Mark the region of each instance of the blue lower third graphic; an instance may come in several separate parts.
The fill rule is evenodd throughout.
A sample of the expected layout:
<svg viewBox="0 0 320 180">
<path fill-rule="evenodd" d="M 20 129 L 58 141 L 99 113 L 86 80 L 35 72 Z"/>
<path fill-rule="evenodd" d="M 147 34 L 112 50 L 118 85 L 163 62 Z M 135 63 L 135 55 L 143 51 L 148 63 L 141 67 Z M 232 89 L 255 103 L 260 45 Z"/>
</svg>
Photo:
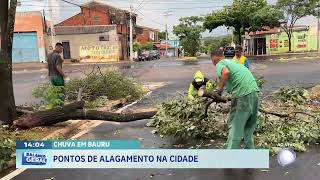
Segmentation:
<svg viewBox="0 0 320 180">
<path fill-rule="evenodd" d="M 198 149 L 119 149 L 115 150 L 111 149 L 48 149 L 44 149 L 40 150 L 36 149 L 31 150 L 18 149 L 17 152 L 16 164 L 17 168 L 38 168 L 36 169 L 43 168 L 269 168 L 269 151 L 257 149 L 251 150 L 232 150 Z"/>
<path fill-rule="evenodd" d="M 46 165 L 47 161 L 46 155 L 37 153 L 28 152 L 24 152 L 22 155 L 22 165 Z"/>
</svg>

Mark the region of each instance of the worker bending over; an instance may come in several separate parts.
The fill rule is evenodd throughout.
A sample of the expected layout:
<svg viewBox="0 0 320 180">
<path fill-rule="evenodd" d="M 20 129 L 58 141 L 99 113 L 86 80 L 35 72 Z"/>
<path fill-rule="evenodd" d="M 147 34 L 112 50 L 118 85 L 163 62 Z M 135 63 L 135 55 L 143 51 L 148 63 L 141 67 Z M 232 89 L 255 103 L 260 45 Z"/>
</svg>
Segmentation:
<svg viewBox="0 0 320 180">
<path fill-rule="evenodd" d="M 210 81 L 209 79 L 204 77 L 202 73 L 199 71 L 197 71 L 194 76 L 194 80 L 190 83 L 188 91 L 188 99 L 192 100 L 193 99 L 197 96 L 198 91 L 200 88 L 204 88 L 207 91 L 213 91 L 214 87 L 214 84 L 211 79 Z"/>
<path fill-rule="evenodd" d="M 215 91 L 220 97 L 225 86 L 227 90 L 231 95 L 231 107 L 229 119 L 228 124 L 228 136 L 227 145 L 226 145 L 228 149 L 239 149 L 242 138 L 244 136 L 245 148 L 248 149 L 254 149 L 254 142 L 253 133 L 254 133 L 257 121 L 257 116 L 259 104 L 259 99 L 258 95 L 259 89 L 257 85 L 256 81 L 249 69 L 242 65 L 236 62 L 225 59 L 222 51 L 218 49 L 211 53 L 212 62 L 216 67 L 216 74 L 219 80 L 217 88 Z"/>
</svg>

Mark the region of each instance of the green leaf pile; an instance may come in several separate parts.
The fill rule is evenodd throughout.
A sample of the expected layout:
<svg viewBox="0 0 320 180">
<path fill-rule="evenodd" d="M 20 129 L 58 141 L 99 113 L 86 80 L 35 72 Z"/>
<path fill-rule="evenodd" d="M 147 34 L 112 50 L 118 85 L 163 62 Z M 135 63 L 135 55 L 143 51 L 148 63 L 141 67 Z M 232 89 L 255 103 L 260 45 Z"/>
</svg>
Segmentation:
<svg viewBox="0 0 320 180">
<path fill-rule="evenodd" d="M 33 95 L 38 98 L 42 98 L 44 100 L 46 108 L 52 108 L 61 105 L 63 105 L 63 101 L 58 97 L 65 96 L 66 101 L 76 101 L 78 96 L 78 92 L 80 88 L 83 88 L 82 96 L 82 100 L 86 101 L 89 106 L 91 107 L 95 105 L 100 106 L 107 100 L 113 100 L 130 97 L 130 100 L 135 100 L 139 98 L 145 94 L 145 91 L 142 86 L 133 79 L 124 76 L 116 71 L 109 71 L 102 73 L 93 73 L 83 78 L 79 79 L 71 80 L 66 83 L 65 87 L 59 87 L 53 86 L 48 83 L 41 85 L 33 90 Z"/>
<path fill-rule="evenodd" d="M 5 129 L 7 128 L 1 125 L 0 126 L 0 171 L 4 169 L 8 166 L 8 162 L 14 157 L 15 147 L 15 142 L 12 137 L 13 137 L 11 133 Z"/>
<path fill-rule="evenodd" d="M 310 100 L 310 96 L 308 91 L 302 88 L 298 87 L 293 87 L 295 88 L 289 87 L 283 87 L 274 93 L 282 100 L 282 101 L 288 105 L 298 105 L 303 104 Z"/>
<path fill-rule="evenodd" d="M 195 138 L 199 138 L 206 137 L 204 138 L 219 137 L 226 137 L 226 132 L 220 130 L 219 128 L 222 124 L 223 127 L 223 122 L 219 121 L 226 115 L 221 112 L 217 111 L 209 111 L 207 119 L 205 116 L 205 102 L 204 104 L 205 99 L 199 98 L 193 100 L 183 99 L 170 101 L 162 104 L 160 109 L 154 117 L 153 121 L 148 125 L 156 127 L 154 132 L 158 132 L 162 136 L 174 136 L 182 139 Z"/>
</svg>

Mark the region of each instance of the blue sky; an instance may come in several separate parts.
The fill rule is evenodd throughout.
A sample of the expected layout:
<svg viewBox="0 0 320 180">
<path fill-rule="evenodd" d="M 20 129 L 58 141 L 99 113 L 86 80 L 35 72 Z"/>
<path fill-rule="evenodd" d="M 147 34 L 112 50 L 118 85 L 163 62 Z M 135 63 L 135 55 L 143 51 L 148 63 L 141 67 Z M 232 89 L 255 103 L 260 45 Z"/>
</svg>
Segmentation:
<svg viewBox="0 0 320 180">
<path fill-rule="evenodd" d="M 191 16 L 195 16 L 204 15 L 213 11 L 223 8 L 223 6 L 231 4 L 233 0 L 95 0 L 100 2 L 124 9 L 129 10 L 130 4 L 138 15 L 138 24 L 160 29 L 161 30 L 165 30 L 165 19 L 163 15 L 165 11 L 170 11 L 170 15 L 168 18 L 168 27 L 170 31 L 174 25 L 178 24 L 180 17 Z M 55 15 L 55 22 L 61 21 L 80 12 L 80 8 L 70 4 L 65 3 L 60 0 L 21 0 L 23 5 L 17 10 L 23 11 L 44 9 L 42 8 L 50 1 L 54 4 L 50 7 L 53 11 Z M 218 28 L 210 33 L 208 32 L 204 33 L 204 36 L 214 36 L 228 33 L 225 27 Z M 297 24 L 304 24 L 309 25 L 316 24 L 317 20 L 313 17 L 307 17 L 300 20 Z M 92 0 L 67 0 L 79 4 L 91 1 Z M 277 0 L 268 0 L 268 3 L 272 4 L 276 3 Z M 58 6 L 60 6 L 60 14 L 57 13 Z M 45 12 L 48 13 L 48 9 L 45 9 Z"/>
</svg>

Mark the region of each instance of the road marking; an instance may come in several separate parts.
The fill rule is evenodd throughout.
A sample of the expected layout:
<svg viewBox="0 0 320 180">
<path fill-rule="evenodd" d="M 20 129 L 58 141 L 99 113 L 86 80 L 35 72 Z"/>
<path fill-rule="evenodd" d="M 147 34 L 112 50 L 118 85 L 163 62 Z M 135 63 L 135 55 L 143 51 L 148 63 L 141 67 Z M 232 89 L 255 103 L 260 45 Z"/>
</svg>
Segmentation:
<svg viewBox="0 0 320 180">
<path fill-rule="evenodd" d="M 38 72 L 45 72 L 48 70 L 44 68 L 43 69 L 33 70 L 27 70 L 25 69 L 21 71 L 12 71 L 13 74 L 26 74 Z"/>
<path fill-rule="evenodd" d="M 143 86 L 148 89 L 152 91 L 154 90 L 162 87 L 169 84 L 168 82 L 146 82 L 142 84 L 144 85 Z"/>
<path fill-rule="evenodd" d="M 128 108 L 137 103 L 145 97 L 146 97 L 152 93 L 152 91 L 149 91 L 148 93 L 139 99 L 130 104 L 127 105 L 117 110 L 116 113 L 120 113 L 124 110 Z"/>
<path fill-rule="evenodd" d="M 20 168 L 22 169 L 17 169 L 9 174 L 2 178 L 0 179 L 3 180 L 8 180 L 12 179 L 16 176 L 20 174 L 26 170 L 28 169 L 24 169 Z"/>
</svg>

